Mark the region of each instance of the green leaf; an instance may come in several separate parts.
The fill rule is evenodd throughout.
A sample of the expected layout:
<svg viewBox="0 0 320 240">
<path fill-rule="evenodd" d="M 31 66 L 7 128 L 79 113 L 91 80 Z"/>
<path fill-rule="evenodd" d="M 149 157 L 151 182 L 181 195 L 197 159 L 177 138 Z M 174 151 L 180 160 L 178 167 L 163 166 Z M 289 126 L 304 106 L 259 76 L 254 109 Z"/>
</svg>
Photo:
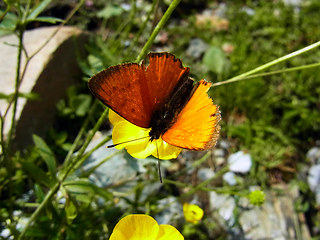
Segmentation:
<svg viewBox="0 0 320 240">
<path fill-rule="evenodd" d="M 56 105 L 58 110 L 60 114 L 64 116 L 69 116 L 67 115 L 72 114 L 72 109 L 68 107 L 67 108 L 66 102 L 62 99 L 58 101 L 57 105 Z"/>
<path fill-rule="evenodd" d="M 77 210 L 76 206 L 73 202 L 71 198 L 67 198 L 65 206 L 65 211 L 67 219 L 68 224 L 71 224 L 73 220 L 77 217 Z"/>
<path fill-rule="evenodd" d="M 8 12 L 4 17 L 0 23 L 0 36 L 4 34 L 7 34 L 15 30 L 18 21 L 18 17 L 14 14 L 10 12 Z M 2 11 L 0 11 L 0 15 L 4 14 L 4 12 Z"/>
<path fill-rule="evenodd" d="M 15 5 L 13 4 L 20 2 L 17 0 L 4 0 L 5 3 L 10 6 Z"/>
<path fill-rule="evenodd" d="M 69 151 L 72 145 L 71 143 L 64 143 L 62 144 L 61 145 L 62 149 L 66 151 Z"/>
<path fill-rule="evenodd" d="M 39 95 L 40 94 L 29 92 L 31 93 L 20 93 L 22 92 L 18 93 L 18 96 L 24 98 L 28 99 L 29 100 L 39 100 L 41 99 Z"/>
<path fill-rule="evenodd" d="M 74 96 L 72 97 L 70 102 L 71 108 L 73 108 L 75 112 L 76 115 L 82 117 L 80 116 L 84 116 L 88 111 L 91 104 L 91 96 L 84 94 L 79 94 L 81 95 Z"/>
<path fill-rule="evenodd" d="M 227 60 L 225 54 L 220 48 L 212 46 L 213 47 L 210 47 L 204 55 L 203 59 L 203 63 L 207 68 L 213 72 L 218 74 L 222 74 L 227 63 Z"/>
<path fill-rule="evenodd" d="M 22 92 L 18 93 L 18 96 L 22 98 L 25 98 L 31 100 L 39 100 L 40 98 L 40 96 L 36 93 L 31 93 L 33 92 L 27 93 L 20 93 Z M 9 101 L 13 98 L 14 94 L 14 93 L 7 94 L 3 93 L 0 93 L 0 99 L 7 99 L 5 100 Z"/>
<path fill-rule="evenodd" d="M 12 94 L 10 94 L 0 93 L 0 99 L 5 99 L 9 101 L 10 101 L 11 97 L 12 99 Z"/>
<path fill-rule="evenodd" d="M 32 20 L 34 21 L 45 22 L 54 24 L 58 22 L 63 22 L 64 20 L 59 18 L 53 17 L 38 17 Z"/>
<path fill-rule="evenodd" d="M 39 184 L 43 184 L 48 187 L 50 187 L 50 184 L 49 179 L 47 175 L 42 169 L 37 166 L 32 162 L 26 161 L 21 161 L 20 164 L 21 164 L 23 169 L 28 172 L 31 177 L 32 178 Z"/>
<path fill-rule="evenodd" d="M 100 188 L 92 183 L 87 179 L 85 178 L 81 178 L 83 179 L 79 179 L 67 181 L 63 182 L 63 186 L 70 194 L 74 194 L 77 199 L 84 202 L 90 202 L 92 198 L 96 195 L 98 195 L 108 200 L 112 199 L 112 194 L 106 190 L 101 188 Z"/>
<path fill-rule="evenodd" d="M 38 136 L 34 134 L 33 135 L 33 140 L 40 155 L 45 162 L 53 178 L 54 179 L 56 175 L 56 160 L 54 155 L 50 148 L 48 146 L 43 139 Z"/>
<path fill-rule="evenodd" d="M 111 17 L 116 16 L 122 15 L 120 14 L 124 11 L 121 7 L 114 5 L 110 4 L 103 9 L 97 13 L 97 17 L 108 19 Z"/>
<path fill-rule="evenodd" d="M 35 189 L 35 193 L 37 200 L 37 202 L 41 203 L 45 197 L 45 195 L 41 188 L 39 184 L 35 184 L 34 189 Z"/>
<path fill-rule="evenodd" d="M 52 0 L 42 0 L 44 1 L 40 1 L 36 6 L 31 9 L 31 13 L 29 14 L 27 18 L 27 22 L 32 21 L 34 21 L 41 12 L 43 12 L 44 9 L 50 4 Z"/>
</svg>

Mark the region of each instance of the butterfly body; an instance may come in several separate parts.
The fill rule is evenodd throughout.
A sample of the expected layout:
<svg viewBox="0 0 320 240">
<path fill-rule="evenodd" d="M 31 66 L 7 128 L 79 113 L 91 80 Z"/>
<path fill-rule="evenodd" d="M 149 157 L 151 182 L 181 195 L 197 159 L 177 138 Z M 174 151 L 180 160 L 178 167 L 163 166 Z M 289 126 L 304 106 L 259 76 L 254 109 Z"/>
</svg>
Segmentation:
<svg viewBox="0 0 320 240">
<path fill-rule="evenodd" d="M 151 140 L 160 138 L 168 129 L 174 125 L 176 118 L 191 97 L 193 92 L 193 81 L 187 76 L 182 76 L 181 83 L 177 88 L 173 90 L 169 99 L 165 104 L 158 109 L 153 112 L 151 120 L 151 124 L 150 126 L 151 130 L 149 134 L 150 138 L 150 142 Z"/>
<path fill-rule="evenodd" d="M 111 67 L 103 71 L 92 77 L 89 81 L 89 88 L 94 95 L 102 102 L 128 121 L 139 127 L 151 129 L 149 133 L 149 140 L 152 141 L 161 138 L 166 142 L 174 146 L 195 150 L 205 150 L 215 145 L 219 134 L 219 128 L 220 113 L 218 107 L 212 103 L 212 99 L 207 94 L 211 84 L 203 80 L 194 85 L 194 81 L 189 78 L 189 68 L 183 67 L 181 61 L 168 53 L 149 53 L 149 64 L 146 68 L 144 64 L 128 63 Z"/>
</svg>

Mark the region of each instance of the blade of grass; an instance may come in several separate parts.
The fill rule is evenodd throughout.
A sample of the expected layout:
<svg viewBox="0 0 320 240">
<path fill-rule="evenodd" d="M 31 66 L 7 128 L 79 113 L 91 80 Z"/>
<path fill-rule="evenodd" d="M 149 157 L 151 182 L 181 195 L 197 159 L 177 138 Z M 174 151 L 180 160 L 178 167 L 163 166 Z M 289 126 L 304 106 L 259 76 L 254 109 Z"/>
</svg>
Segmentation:
<svg viewBox="0 0 320 240">
<path fill-rule="evenodd" d="M 299 55 L 307 52 L 316 48 L 320 46 L 320 41 L 303 48 L 291 53 L 279 58 L 265 64 L 254 69 L 244 73 L 237 76 L 224 81 L 218 82 L 213 84 L 213 86 L 217 86 L 225 84 L 239 81 L 246 77 L 247 77 L 253 74 L 268 68 L 274 65 L 279 63 L 290 59 Z"/>
<path fill-rule="evenodd" d="M 320 63 L 313 63 L 315 64 L 310 64 L 301 66 L 284 69 L 275 71 L 267 72 L 259 74 L 255 74 L 245 77 L 242 78 L 237 80 L 238 81 L 260 77 L 269 76 L 271 75 L 284 73 L 301 70 L 317 67 L 320 67 Z M 234 82 L 236 81 L 232 81 L 226 80 L 227 81 L 218 82 L 213 84 L 213 86 L 218 86 L 223 85 Z"/>
</svg>

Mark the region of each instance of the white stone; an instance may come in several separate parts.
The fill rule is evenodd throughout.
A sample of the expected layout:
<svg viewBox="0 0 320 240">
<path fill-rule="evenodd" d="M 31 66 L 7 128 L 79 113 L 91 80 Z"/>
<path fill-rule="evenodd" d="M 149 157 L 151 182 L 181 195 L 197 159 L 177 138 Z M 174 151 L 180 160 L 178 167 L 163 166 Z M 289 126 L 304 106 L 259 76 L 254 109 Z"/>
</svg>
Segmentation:
<svg viewBox="0 0 320 240">
<path fill-rule="evenodd" d="M 228 184 L 232 186 L 236 185 L 237 182 L 236 177 L 234 172 L 229 172 L 231 171 L 227 172 L 223 175 L 223 180 L 228 183 Z"/>
<path fill-rule="evenodd" d="M 250 171 L 252 164 L 252 162 L 250 154 L 246 153 L 243 152 L 243 151 L 239 151 L 235 153 L 230 155 L 228 159 L 229 169 L 234 172 L 242 173 L 246 173 Z"/>
<path fill-rule="evenodd" d="M 233 198 L 228 195 L 224 194 L 218 194 L 214 192 L 210 192 L 209 194 L 210 200 L 210 209 L 218 211 L 219 215 L 226 221 L 231 220 L 231 219 L 233 215 L 233 211 L 235 207 L 235 202 Z"/>
<path fill-rule="evenodd" d="M 308 178 L 307 178 L 310 189 L 310 190 L 316 194 L 317 202 L 319 205 L 320 203 L 320 168 L 320 164 L 319 164 L 311 167 L 308 172 Z"/>
<path fill-rule="evenodd" d="M 311 160 L 313 164 L 315 164 L 320 163 L 320 148 L 318 147 L 312 147 L 307 153 L 307 158 Z"/>
</svg>

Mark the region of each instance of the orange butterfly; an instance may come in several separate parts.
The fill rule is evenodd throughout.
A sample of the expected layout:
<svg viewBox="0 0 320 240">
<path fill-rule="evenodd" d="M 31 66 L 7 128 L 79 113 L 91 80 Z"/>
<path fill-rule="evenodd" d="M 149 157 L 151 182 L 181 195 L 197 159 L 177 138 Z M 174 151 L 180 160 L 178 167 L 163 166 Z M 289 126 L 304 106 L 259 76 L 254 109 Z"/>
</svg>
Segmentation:
<svg viewBox="0 0 320 240">
<path fill-rule="evenodd" d="M 180 59 L 176 59 L 171 53 L 161 52 L 163 53 L 148 53 L 149 63 L 147 67 L 143 63 L 140 65 L 136 63 L 126 63 L 111 67 L 97 74 L 90 79 L 88 84 L 91 91 L 99 100 L 129 122 L 141 128 L 148 129 L 148 138 L 146 141 L 150 143 L 156 140 L 161 139 L 171 145 L 181 148 L 193 150 L 206 150 L 212 147 L 216 144 L 219 134 L 220 127 L 218 123 L 221 117 L 218 106 L 214 105 L 207 92 L 212 84 L 203 80 L 194 85 L 194 81 L 189 76 L 189 67 L 183 67 Z"/>
</svg>

